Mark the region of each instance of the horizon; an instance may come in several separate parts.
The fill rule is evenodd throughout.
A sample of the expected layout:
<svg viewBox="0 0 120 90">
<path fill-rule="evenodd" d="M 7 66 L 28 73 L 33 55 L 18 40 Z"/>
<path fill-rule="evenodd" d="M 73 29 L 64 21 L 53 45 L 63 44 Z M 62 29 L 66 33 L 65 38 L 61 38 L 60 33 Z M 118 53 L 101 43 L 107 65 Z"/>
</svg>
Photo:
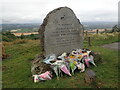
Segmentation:
<svg viewBox="0 0 120 90">
<path fill-rule="evenodd" d="M 89 21 L 81 22 L 80 20 L 80 23 L 117 23 L 118 25 L 118 22 L 116 21 Z M 26 23 L 0 23 L 1 24 L 42 24 L 42 22 L 38 23 L 40 22 L 28 22 Z"/>
</svg>

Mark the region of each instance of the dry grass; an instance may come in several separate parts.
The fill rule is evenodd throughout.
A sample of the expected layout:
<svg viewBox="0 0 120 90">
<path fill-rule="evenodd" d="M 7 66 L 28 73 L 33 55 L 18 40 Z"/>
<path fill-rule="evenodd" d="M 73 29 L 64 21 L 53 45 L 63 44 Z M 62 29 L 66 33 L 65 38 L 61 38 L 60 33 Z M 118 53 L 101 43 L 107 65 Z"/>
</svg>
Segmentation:
<svg viewBox="0 0 120 90">
<path fill-rule="evenodd" d="M 3 41 L 2 44 L 3 42 L 3 46 L 15 44 L 21 44 L 32 41 L 33 40 L 23 39 L 17 39 L 12 42 L 7 42 Z"/>
</svg>

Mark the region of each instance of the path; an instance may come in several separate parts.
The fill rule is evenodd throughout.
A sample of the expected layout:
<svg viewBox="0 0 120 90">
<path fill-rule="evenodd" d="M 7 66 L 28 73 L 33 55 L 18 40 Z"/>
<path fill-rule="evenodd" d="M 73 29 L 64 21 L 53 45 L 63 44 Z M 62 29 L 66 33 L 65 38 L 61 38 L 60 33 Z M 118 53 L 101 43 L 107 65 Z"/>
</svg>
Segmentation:
<svg viewBox="0 0 120 90">
<path fill-rule="evenodd" d="M 120 42 L 115 42 L 117 43 L 107 44 L 103 45 L 102 47 L 111 49 L 120 50 L 120 45 L 119 47 L 120 43 Z"/>
</svg>

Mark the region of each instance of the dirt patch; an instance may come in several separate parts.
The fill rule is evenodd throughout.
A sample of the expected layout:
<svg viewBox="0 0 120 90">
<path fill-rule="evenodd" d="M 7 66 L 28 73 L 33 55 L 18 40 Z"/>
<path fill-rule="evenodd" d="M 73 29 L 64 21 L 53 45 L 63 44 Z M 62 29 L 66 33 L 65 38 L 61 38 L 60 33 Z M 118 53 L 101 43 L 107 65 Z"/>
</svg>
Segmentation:
<svg viewBox="0 0 120 90">
<path fill-rule="evenodd" d="M 117 50 L 120 50 L 120 46 L 119 48 L 120 42 L 115 42 L 117 43 L 107 44 L 106 44 L 101 47 L 105 48 Z"/>
</svg>

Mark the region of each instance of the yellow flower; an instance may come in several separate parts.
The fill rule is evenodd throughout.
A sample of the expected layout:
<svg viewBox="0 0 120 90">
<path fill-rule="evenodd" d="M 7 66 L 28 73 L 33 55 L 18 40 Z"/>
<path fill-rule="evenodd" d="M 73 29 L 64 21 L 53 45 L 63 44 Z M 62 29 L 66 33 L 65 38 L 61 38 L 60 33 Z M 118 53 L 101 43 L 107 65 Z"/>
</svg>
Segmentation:
<svg viewBox="0 0 120 90">
<path fill-rule="evenodd" d="M 72 62 L 76 65 L 77 63 L 77 61 Z"/>
<path fill-rule="evenodd" d="M 78 55 L 78 59 L 81 59 L 82 57 L 82 55 Z"/>
<path fill-rule="evenodd" d="M 73 55 L 71 55 L 70 58 L 75 58 L 75 56 Z"/>
</svg>

